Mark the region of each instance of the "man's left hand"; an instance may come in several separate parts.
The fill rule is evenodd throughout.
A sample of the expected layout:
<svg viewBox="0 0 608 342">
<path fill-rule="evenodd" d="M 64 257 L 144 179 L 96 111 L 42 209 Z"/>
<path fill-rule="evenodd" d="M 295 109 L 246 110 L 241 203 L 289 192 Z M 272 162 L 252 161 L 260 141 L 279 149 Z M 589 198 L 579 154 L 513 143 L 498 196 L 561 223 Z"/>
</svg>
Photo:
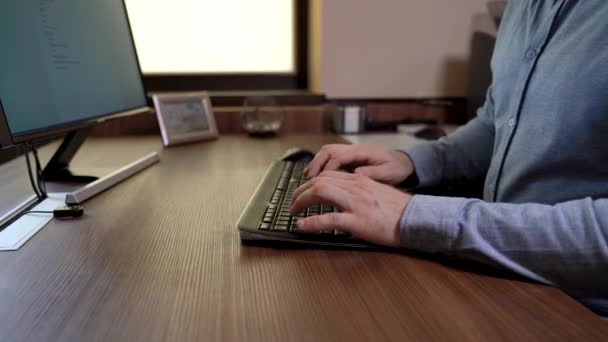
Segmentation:
<svg viewBox="0 0 608 342">
<path fill-rule="evenodd" d="M 298 229 L 305 232 L 326 231 L 334 229 L 348 233 L 357 238 L 381 245 L 397 248 L 400 244 L 400 232 L 399 225 L 401 217 L 412 196 L 387 185 L 382 184 L 360 175 L 334 171 L 324 171 L 318 176 L 299 187 L 294 194 L 294 199 L 290 211 L 294 215 L 315 204 L 323 204 L 337 207 L 340 212 L 324 214 L 299 220 L 297 224 Z"/>
</svg>

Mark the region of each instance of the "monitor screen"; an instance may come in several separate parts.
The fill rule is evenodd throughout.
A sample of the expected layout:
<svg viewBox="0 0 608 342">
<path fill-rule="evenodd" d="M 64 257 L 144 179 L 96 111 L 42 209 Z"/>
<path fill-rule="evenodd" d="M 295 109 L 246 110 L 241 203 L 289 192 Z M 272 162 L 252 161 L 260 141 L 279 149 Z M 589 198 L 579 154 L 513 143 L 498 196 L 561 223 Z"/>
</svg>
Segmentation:
<svg viewBox="0 0 608 342">
<path fill-rule="evenodd" d="M 107 116 L 128 112 L 146 106 L 146 99 L 139 65 L 123 0 L 19 0 L 21 1 L 0 1 L 0 43 L 2 47 L 0 55 L 0 102 L 5 121 L 13 141 L 23 140 L 30 136 L 54 132 Z"/>
</svg>

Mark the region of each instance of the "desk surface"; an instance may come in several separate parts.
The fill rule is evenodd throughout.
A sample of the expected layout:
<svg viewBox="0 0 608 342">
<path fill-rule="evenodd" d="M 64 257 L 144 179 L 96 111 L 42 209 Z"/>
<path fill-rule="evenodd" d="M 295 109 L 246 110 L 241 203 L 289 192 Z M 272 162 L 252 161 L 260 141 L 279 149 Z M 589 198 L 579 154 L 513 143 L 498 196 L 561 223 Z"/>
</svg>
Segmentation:
<svg viewBox="0 0 608 342">
<path fill-rule="evenodd" d="M 235 228 L 235 223 L 270 162 L 290 146 L 302 146 L 315 149 L 338 138 L 331 136 L 302 136 L 255 140 L 240 136 L 223 136 L 217 141 L 162 150 L 159 138 L 90 139 L 74 161 L 84 166 L 119 166 L 154 149 L 162 153 L 161 163 L 87 202 L 85 217 L 71 221 L 53 221 L 17 252 L 0 252 L 0 341 L 78 341 L 297 340 L 507 340 L 511 341 L 597 339 L 608 336 L 608 325 L 557 289 L 457 270 L 437 263 L 396 253 L 332 250 L 269 248 L 242 244 Z M 4 165 L 0 174 L 8 174 L 12 165 Z"/>
</svg>

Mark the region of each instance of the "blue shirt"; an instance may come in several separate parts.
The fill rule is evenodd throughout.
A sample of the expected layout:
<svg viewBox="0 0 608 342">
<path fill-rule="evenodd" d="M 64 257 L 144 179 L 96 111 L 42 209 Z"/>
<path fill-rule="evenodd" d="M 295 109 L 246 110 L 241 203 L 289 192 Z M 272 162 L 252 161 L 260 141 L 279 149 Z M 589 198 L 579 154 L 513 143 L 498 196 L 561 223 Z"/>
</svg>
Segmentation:
<svg viewBox="0 0 608 342">
<path fill-rule="evenodd" d="M 575 297 L 602 305 L 608 310 L 608 178 L 608 0 L 510 0 L 498 33 L 492 64 L 493 80 L 483 107 L 478 110 L 477 117 L 456 132 L 436 142 L 402 149 L 412 158 L 421 187 L 468 181 L 480 176 L 485 177 L 483 200 L 415 195 L 401 218 L 401 241 L 403 247 L 467 258 L 508 269 L 531 279 L 559 287 Z"/>
</svg>

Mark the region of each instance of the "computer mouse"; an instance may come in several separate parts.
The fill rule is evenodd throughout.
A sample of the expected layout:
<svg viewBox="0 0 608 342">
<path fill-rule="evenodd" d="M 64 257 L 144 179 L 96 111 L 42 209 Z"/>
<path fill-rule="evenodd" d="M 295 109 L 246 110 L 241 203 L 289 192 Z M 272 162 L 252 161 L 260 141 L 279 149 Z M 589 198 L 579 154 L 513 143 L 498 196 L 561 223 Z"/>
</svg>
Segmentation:
<svg viewBox="0 0 608 342">
<path fill-rule="evenodd" d="M 415 132 L 414 135 L 415 137 L 427 140 L 436 140 L 446 135 L 445 131 L 440 127 L 438 126 L 427 126 Z"/>
<path fill-rule="evenodd" d="M 310 157 L 310 158 L 314 157 L 315 153 L 309 150 L 302 148 L 294 147 L 296 148 L 291 148 L 285 151 L 285 153 L 279 158 L 282 160 L 294 160 L 301 159 L 306 157 Z"/>
</svg>

